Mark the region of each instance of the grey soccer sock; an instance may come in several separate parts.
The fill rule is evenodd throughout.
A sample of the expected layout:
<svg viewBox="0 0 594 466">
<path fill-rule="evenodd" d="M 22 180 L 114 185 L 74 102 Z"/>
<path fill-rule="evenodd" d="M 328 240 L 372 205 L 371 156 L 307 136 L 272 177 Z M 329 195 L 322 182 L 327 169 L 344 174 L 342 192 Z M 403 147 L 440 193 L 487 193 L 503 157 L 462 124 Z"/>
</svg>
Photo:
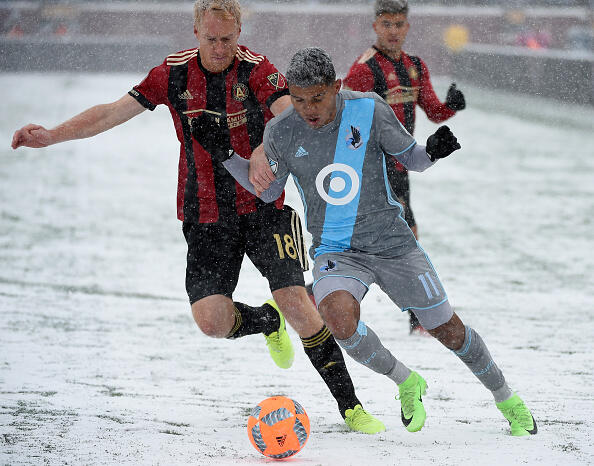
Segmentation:
<svg viewBox="0 0 594 466">
<path fill-rule="evenodd" d="M 486 388 L 492 392 L 496 402 L 504 401 L 513 395 L 501 371 L 493 360 L 484 342 L 478 333 L 466 325 L 465 330 L 465 339 L 461 348 L 457 351 L 453 351 L 467 366 Z"/>
<path fill-rule="evenodd" d="M 339 345 L 356 361 L 368 367 L 378 373 L 385 375 L 399 385 L 407 379 L 411 372 L 408 368 L 394 357 L 382 344 L 378 337 L 372 329 L 366 326 L 364 322 L 360 320 L 356 330 L 353 335 L 344 340 L 336 339 Z"/>
</svg>

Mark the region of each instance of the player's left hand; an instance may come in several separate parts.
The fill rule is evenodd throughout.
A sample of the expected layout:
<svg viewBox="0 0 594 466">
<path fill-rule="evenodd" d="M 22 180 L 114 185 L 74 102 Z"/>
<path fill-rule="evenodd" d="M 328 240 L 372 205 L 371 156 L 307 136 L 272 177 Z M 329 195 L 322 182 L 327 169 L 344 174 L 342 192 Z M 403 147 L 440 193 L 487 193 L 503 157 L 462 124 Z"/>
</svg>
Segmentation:
<svg viewBox="0 0 594 466">
<path fill-rule="evenodd" d="M 458 90 L 455 83 L 452 83 L 449 88 L 447 93 L 446 100 L 446 106 L 452 110 L 457 111 L 465 109 L 466 105 L 464 96 L 462 92 Z"/>
<path fill-rule="evenodd" d="M 426 151 L 432 162 L 446 157 L 456 150 L 460 149 L 461 145 L 457 141 L 457 139 L 447 125 L 443 125 L 433 134 L 428 137 L 426 147 Z"/>
<path fill-rule="evenodd" d="M 250 158 L 249 173 L 249 180 L 253 185 L 258 195 L 265 191 L 276 178 L 270 167 L 270 164 L 266 155 L 262 144 L 253 150 Z"/>
</svg>

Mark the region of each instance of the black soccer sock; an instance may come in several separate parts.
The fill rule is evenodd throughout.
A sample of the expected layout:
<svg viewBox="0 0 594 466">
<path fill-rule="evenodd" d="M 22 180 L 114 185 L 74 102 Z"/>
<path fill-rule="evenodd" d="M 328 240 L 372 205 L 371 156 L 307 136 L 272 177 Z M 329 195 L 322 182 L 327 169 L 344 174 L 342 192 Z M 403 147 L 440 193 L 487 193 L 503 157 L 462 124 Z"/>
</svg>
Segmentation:
<svg viewBox="0 0 594 466">
<path fill-rule="evenodd" d="M 324 325 L 320 331 L 314 335 L 308 338 L 301 338 L 304 349 L 312 364 L 324 381 L 337 402 L 341 415 L 345 418 L 345 410 L 354 408 L 358 404 L 362 404 L 356 396 L 354 387 L 346 366 L 341 350 L 328 328 Z"/>
<path fill-rule="evenodd" d="M 254 307 L 238 302 L 234 302 L 235 323 L 229 334 L 226 338 L 230 339 L 234 339 L 253 334 L 260 333 L 267 335 L 278 330 L 280 325 L 280 317 L 278 311 L 269 304 L 265 304 L 259 307 Z"/>
<path fill-rule="evenodd" d="M 409 333 L 412 333 L 414 329 L 421 326 L 420 322 L 416 316 L 413 311 L 410 310 L 408 311 L 409 315 Z"/>
</svg>

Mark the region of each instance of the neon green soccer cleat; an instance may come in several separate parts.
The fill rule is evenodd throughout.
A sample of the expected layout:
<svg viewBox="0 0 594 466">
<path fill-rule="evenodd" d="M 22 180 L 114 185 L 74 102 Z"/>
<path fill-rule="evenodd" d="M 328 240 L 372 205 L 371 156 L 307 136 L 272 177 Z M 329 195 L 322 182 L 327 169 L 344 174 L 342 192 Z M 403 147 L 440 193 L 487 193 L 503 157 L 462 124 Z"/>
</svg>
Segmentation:
<svg viewBox="0 0 594 466">
<path fill-rule="evenodd" d="M 412 371 L 408 378 L 398 386 L 399 390 L 399 394 L 396 399 L 399 399 L 401 403 L 401 418 L 404 425 L 409 432 L 413 432 L 420 431 L 424 425 L 426 417 L 426 413 L 422 401 L 422 395 L 426 393 L 427 383 L 417 372 Z"/>
<path fill-rule="evenodd" d="M 270 333 L 269 335 L 264 335 L 266 340 L 270 355 L 277 366 L 284 369 L 287 369 L 291 367 L 294 360 L 294 350 L 290 338 L 286 329 L 285 319 L 274 300 L 270 299 L 263 303 L 271 306 L 279 313 L 280 319 L 280 326 L 278 331 Z"/>
<path fill-rule="evenodd" d="M 508 421 L 510 425 L 512 436 L 525 436 L 537 434 L 537 426 L 532 414 L 518 395 L 514 394 L 510 399 L 496 404 L 497 407 Z"/>
<path fill-rule="evenodd" d="M 364 410 L 360 404 L 358 404 L 352 409 L 347 409 L 345 413 L 345 422 L 351 430 L 368 434 L 374 434 L 386 431 L 385 430 L 385 425 L 380 421 Z"/>
</svg>

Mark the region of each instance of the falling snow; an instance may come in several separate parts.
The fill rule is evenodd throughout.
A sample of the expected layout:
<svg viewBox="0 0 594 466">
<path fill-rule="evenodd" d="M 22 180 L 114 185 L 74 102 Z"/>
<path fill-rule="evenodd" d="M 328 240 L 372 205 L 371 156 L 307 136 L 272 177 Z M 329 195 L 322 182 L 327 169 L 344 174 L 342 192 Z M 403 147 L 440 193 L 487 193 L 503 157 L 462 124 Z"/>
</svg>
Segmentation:
<svg viewBox="0 0 594 466">
<path fill-rule="evenodd" d="M 308 445 L 289 463 L 302 465 L 491 464 L 588 464 L 594 462 L 594 283 L 591 276 L 594 269 L 594 109 L 481 91 L 460 83 L 470 107 L 448 122 L 463 148 L 425 173 L 411 175 L 412 197 L 423 246 L 431 257 L 459 315 L 482 334 L 510 384 L 530 406 L 540 427 L 537 437 L 513 439 L 488 393 L 453 355 L 432 339 L 407 336 L 407 319 L 374 287 L 363 302 L 362 315 L 398 358 L 425 376 L 430 387 L 424 400 L 429 417 L 422 432 L 410 434 L 402 426 L 393 384 L 349 360 L 349 368 L 365 407 L 384 421 L 388 432 L 371 437 L 347 431 L 331 397 L 300 349 L 292 370 L 278 370 L 268 358 L 263 337 L 255 336 L 232 341 L 210 339 L 200 333 L 192 320 L 184 289 L 185 243 L 175 213 L 178 147 L 166 109 L 145 113 L 118 128 L 94 138 L 38 150 L 8 148 L 14 129 L 31 122 L 52 126 L 91 105 L 116 100 L 143 77 L 136 75 L 0 75 L 2 94 L 0 169 L 0 464 L 112 464 L 215 465 L 271 463 L 253 449 L 246 435 L 246 420 L 255 403 L 279 393 L 300 401 L 313 424 Z M 258 305 L 269 297 L 266 283 L 246 259 L 235 299 Z M 421 143 L 437 127 L 420 117 L 415 135 Z M 302 208 L 293 186 L 288 187 L 288 203 Z M 436 80 L 439 95 L 444 95 L 450 81 Z M 290 332 L 297 349 L 300 339 Z"/>
</svg>

